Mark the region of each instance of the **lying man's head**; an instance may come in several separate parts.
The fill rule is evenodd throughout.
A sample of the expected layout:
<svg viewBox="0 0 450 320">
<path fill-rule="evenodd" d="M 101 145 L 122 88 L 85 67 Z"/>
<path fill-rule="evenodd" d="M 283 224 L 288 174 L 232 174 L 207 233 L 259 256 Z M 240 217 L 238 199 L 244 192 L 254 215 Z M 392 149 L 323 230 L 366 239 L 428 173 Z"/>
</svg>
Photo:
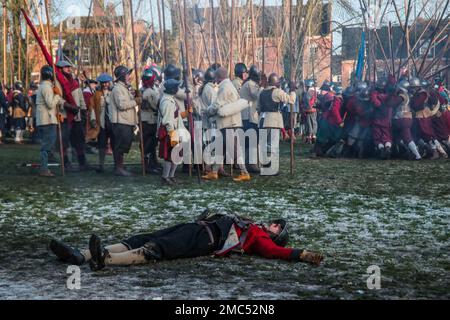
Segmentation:
<svg viewBox="0 0 450 320">
<path fill-rule="evenodd" d="M 286 246 L 289 240 L 289 237 L 287 225 L 287 221 L 283 219 L 277 219 L 270 222 L 268 230 L 269 234 L 272 240 L 278 245 L 284 247 Z"/>
</svg>

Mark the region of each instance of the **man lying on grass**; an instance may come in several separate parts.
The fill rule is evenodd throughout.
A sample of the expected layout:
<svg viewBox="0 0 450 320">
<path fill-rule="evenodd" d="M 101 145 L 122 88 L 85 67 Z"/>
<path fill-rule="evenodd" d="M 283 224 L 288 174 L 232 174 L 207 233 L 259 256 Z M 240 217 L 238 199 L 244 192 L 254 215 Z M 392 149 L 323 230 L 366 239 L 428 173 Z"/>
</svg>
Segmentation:
<svg viewBox="0 0 450 320">
<path fill-rule="evenodd" d="M 100 239 L 97 235 L 92 235 L 89 242 L 89 250 L 81 251 L 55 240 L 50 241 L 50 250 L 63 262 L 78 265 L 89 263 L 92 271 L 97 271 L 109 266 L 123 266 L 136 265 L 159 261 L 212 255 L 217 256 L 225 256 L 233 252 L 244 253 L 274 259 L 305 262 L 318 266 L 323 260 L 323 255 L 303 250 L 285 247 L 289 239 L 287 222 L 282 219 L 273 220 L 267 228 L 242 217 L 214 213 L 207 210 L 193 223 L 181 224 L 152 233 L 135 235 L 119 244 L 103 247 Z"/>
</svg>

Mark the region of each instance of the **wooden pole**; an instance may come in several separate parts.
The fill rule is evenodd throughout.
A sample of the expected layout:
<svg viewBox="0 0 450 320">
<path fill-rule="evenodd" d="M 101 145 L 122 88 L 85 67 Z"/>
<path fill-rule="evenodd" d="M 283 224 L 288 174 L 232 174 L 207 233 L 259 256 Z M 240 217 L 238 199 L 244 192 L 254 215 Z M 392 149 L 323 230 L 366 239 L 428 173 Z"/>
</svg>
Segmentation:
<svg viewBox="0 0 450 320">
<path fill-rule="evenodd" d="M 48 43 L 47 34 L 45 30 L 44 24 L 42 18 L 42 12 L 41 14 L 40 9 L 42 10 L 42 8 L 39 8 L 42 6 L 42 1 L 39 5 L 37 1 L 38 0 L 33 0 L 33 3 L 36 9 L 36 14 L 40 25 L 43 41 L 44 39 L 44 43 Z"/>
<path fill-rule="evenodd" d="M 234 52 L 234 34 L 235 6 L 235 0 L 231 0 L 231 27 L 229 40 L 230 46 L 229 66 L 229 71 L 230 79 L 232 79 L 233 75 Z"/>
<path fill-rule="evenodd" d="M 217 40 L 216 26 L 215 19 L 214 8 L 214 4 L 213 0 L 210 0 L 211 16 L 213 32 L 214 46 L 214 63 L 217 64 L 218 45 Z"/>
<path fill-rule="evenodd" d="M 393 38 L 392 29 L 392 24 L 389 20 L 388 30 L 389 46 L 389 47 L 391 62 L 392 66 L 391 71 L 391 75 L 393 75 L 394 77 L 395 71 L 395 61 L 393 51 L 393 41 L 392 36 Z"/>
<path fill-rule="evenodd" d="M 165 42 L 163 38 L 163 31 L 161 15 L 161 5 L 160 0 L 156 0 L 157 5 L 158 17 L 159 31 L 160 41 L 161 45 L 160 46 L 162 54 L 163 68 L 164 69 L 167 63 L 165 55 Z M 150 1 L 150 6 L 151 4 L 151 0 Z"/>
<path fill-rule="evenodd" d="M 189 109 L 191 100 L 189 86 L 187 82 L 187 78 L 192 79 L 191 72 L 189 57 L 188 51 L 189 51 L 188 47 L 187 26 L 187 11 L 186 0 L 183 0 L 183 9 L 184 17 L 183 21 L 184 25 L 184 44 L 185 66 L 182 66 L 186 69 L 184 70 L 185 74 L 184 79 L 185 84 L 187 103 Z M 194 125 L 193 114 L 188 111 L 189 127 L 191 138 L 191 151 L 194 141 Z M 197 168 L 197 180 L 200 185 L 201 183 L 201 173 L 200 166 L 198 163 Z M 190 176 L 192 173 L 192 164 L 190 164 Z M 187 71 L 187 76 L 186 74 Z M 192 161 L 192 156 L 191 159 Z"/>
<path fill-rule="evenodd" d="M 54 60 L 53 55 L 53 51 L 51 39 L 51 34 L 50 30 L 51 26 L 51 18 L 49 13 L 50 11 L 49 4 L 49 0 L 45 0 L 45 8 L 47 20 L 47 35 L 49 47 L 51 61 L 52 65 L 54 81 L 56 86 L 56 73 Z M 63 145 L 62 134 L 61 123 L 59 119 L 59 107 L 56 111 L 56 117 L 58 121 L 58 129 L 60 156 L 61 169 L 61 173 L 63 177 L 65 176 L 64 157 Z"/>
<path fill-rule="evenodd" d="M 290 126 L 291 130 L 290 149 L 290 173 L 293 177 L 294 173 L 294 140 L 295 136 L 294 121 L 294 105 L 290 103 Z M 293 44 L 293 32 L 292 27 L 293 23 L 292 0 L 289 0 L 289 43 Z M 293 81 L 295 80 L 294 70 L 293 66 L 294 62 L 293 51 L 292 45 L 290 45 L 289 63 L 290 69 L 290 80 Z"/>
<path fill-rule="evenodd" d="M 138 55 L 138 51 L 136 45 L 135 25 L 134 20 L 134 15 L 132 3 L 132 0 L 123 0 L 125 1 L 129 1 L 130 18 L 131 22 L 132 42 L 134 59 L 134 63 L 135 85 L 136 95 L 139 95 L 139 74 Z M 143 127 L 141 115 L 141 107 L 142 106 L 138 105 L 138 116 L 140 136 L 140 147 L 141 155 L 142 175 L 145 176 L 146 174 L 145 169 L 144 150 L 143 131 Z"/>
<path fill-rule="evenodd" d="M 162 18 L 163 26 L 162 30 L 163 36 L 163 43 L 164 61 L 164 65 L 166 65 L 168 64 L 167 47 L 166 26 L 165 21 L 165 9 L 164 0 L 161 0 L 162 14 Z"/>
<path fill-rule="evenodd" d="M 7 75 L 7 70 L 6 66 L 7 66 L 6 62 L 7 48 L 7 15 L 6 0 L 4 0 L 3 3 L 3 85 L 6 86 L 8 80 Z"/>
<path fill-rule="evenodd" d="M 256 45 L 256 41 L 255 28 L 256 30 L 254 15 L 254 9 L 253 0 L 250 0 L 250 6 L 251 20 L 251 24 L 252 48 L 252 63 L 254 66 L 256 62 L 254 61 L 256 60 L 255 55 Z"/>
<path fill-rule="evenodd" d="M 17 77 L 18 81 L 22 81 L 23 80 L 22 75 L 22 42 L 21 27 L 20 18 L 19 16 L 18 21 L 17 39 L 18 43 L 18 66 Z M 27 88 L 26 84 L 23 88 Z"/>
<path fill-rule="evenodd" d="M 434 30 L 429 43 L 427 49 L 425 53 L 419 69 L 418 74 L 420 75 L 423 68 L 427 59 L 427 58 L 429 51 L 430 50 L 440 25 L 443 19 L 445 13 L 448 7 L 450 1 L 448 0 L 447 0 L 444 8 L 438 22 L 436 29 Z"/>
<path fill-rule="evenodd" d="M 82 55 L 83 50 L 83 46 L 85 38 L 87 31 L 88 25 L 90 20 L 91 14 L 92 9 L 94 0 L 91 0 L 90 3 L 88 15 L 86 22 L 84 26 L 84 31 L 80 40 L 79 45 L 79 51 L 81 54 Z M 83 59 L 80 59 L 79 63 L 78 64 L 78 69 L 77 71 L 79 76 L 82 67 Z"/>
<path fill-rule="evenodd" d="M 27 89 L 29 89 L 30 82 L 29 77 L 29 31 L 27 27 L 25 29 L 26 34 L 25 39 L 26 43 L 25 64 L 25 84 Z"/>
<path fill-rule="evenodd" d="M 265 0 L 262 0 L 262 68 L 261 68 L 263 76 L 265 73 Z"/>
</svg>

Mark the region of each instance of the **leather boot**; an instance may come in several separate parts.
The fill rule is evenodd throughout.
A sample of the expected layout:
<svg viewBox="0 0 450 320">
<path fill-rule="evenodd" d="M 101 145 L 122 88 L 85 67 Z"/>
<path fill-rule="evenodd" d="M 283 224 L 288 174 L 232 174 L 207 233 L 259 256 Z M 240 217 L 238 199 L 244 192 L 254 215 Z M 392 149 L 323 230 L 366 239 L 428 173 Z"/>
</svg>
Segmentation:
<svg viewBox="0 0 450 320">
<path fill-rule="evenodd" d="M 120 176 L 128 177 L 132 176 L 132 174 L 124 168 L 124 158 L 123 154 L 119 154 L 121 155 L 117 155 L 117 166 L 115 171 L 115 175 Z"/>
<path fill-rule="evenodd" d="M 99 149 L 99 168 L 97 169 L 97 173 L 104 173 L 104 165 L 106 154 L 106 149 Z"/>
</svg>

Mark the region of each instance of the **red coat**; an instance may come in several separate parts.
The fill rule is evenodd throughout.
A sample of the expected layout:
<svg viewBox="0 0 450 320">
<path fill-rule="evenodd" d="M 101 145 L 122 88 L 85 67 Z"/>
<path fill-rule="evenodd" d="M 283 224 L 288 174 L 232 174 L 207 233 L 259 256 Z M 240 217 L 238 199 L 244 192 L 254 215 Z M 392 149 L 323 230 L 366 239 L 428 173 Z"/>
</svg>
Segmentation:
<svg viewBox="0 0 450 320">
<path fill-rule="evenodd" d="M 418 111 L 424 109 L 426 105 L 428 98 L 428 94 L 427 92 L 422 90 L 422 91 L 417 92 L 411 99 L 410 101 L 411 109 L 415 111 Z"/>
<path fill-rule="evenodd" d="M 268 233 L 267 229 L 254 224 L 251 224 L 248 228 L 246 237 L 244 243 L 240 244 L 240 248 L 247 254 L 251 255 L 255 255 L 270 259 L 280 259 L 290 261 L 298 261 L 302 250 L 295 249 L 282 247 L 279 246 L 273 242 Z M 244 231 L 235 225 L 234 226 L 236 229 L 237 235 L 240 239 L 243 232 Z M 224 255 L 232 251 L 228 250 L 220 255 Z"/>
<path fill-rule="evenodd" d="M 441 117 L 446 124 L 447 127 L 450 131 L 450 112 L 449 110 L 445 110 L 444 112 L 443 110 Z"/>
<path fill-rule="evenodd" d="M 377 126 L 386 127 L 391 127 L 392 112 L 393 108 L 393 104 L 389 101 L 392 96 L 374 91 L 371 94 L 371 101 L 374 107 L 373 118 L 373 125 Z"/>
<path fill-rule="evenodd" d="M 366 102 L 363 102 L 356 97 L 352 97 L 348 102 L 346 108 L 348 112 L 356 121 L 361 127 L 366 128 L 370 126 L 371 124 L 371 113 L 369 109 L 369 107 L 370 101 Z"/>
<path fill-rule="evenodd" d="M 343 109 L 343 101 L 342 97 L 336 96 L 333 99 L 330 109 L 324 111 L 323 115 L 322 115 L 325 120 L 330 124 L 335 126 L 339 126 L 343 121 L 343 119 L 341 115 L 342 107 Z"/>
</svg>

